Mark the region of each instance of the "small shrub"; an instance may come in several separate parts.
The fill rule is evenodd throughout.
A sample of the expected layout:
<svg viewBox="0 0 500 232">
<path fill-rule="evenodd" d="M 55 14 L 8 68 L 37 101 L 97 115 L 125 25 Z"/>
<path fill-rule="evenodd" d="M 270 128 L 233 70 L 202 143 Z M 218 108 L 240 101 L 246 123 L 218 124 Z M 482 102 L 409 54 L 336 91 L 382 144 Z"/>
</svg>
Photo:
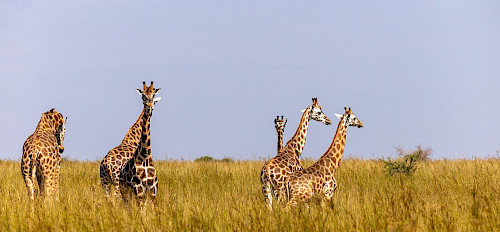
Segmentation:
<svg viewBox="0 0 500 232">
<path fill-rule="evenodd" d="M 229 163 L 234 162 L 232 158 L 229 158 L 227 157 L 222 159 L 219 161 L 224 162 L 228 162 Z"/>
<path fill-rule="evenodd" d="M 383 160 L 386 170 L 389 176 L 393 176 L 395 174 L 403 174 L 409 176 L 410 176 L 416 171 L 417 165 L 417 156 L 413 155 L 407 155 L 401 160 L 391 160 L 390 158 L 387 160 Z"/>
<path fill-rule="evenodd" d="M 431 148 L 427 148 L 423 149 L 421 145 L 417 145 L 415 149 L 416 150 L 411 150 L 409 151 L 404 149 L 400 147 L 397 147 L 395 148 L 398 155 L 399 156 L 405 158 L 403 157 L 410 156 L 415 156 L 415 158 L 419 161 L 429 161 L 432 153 L 432 149 Z"/>
<path fill-rule="evenodd" d="M 194 162 L 210 162 L 214 161 L 214 158 L 210 156 L 203 156 L 194 160 L 196 161 Z"/>
<path fill-rule="evenodd" d="M 418 145 L 415 150 L 407 151 L 400 147 L 395 148 L 396 152 L 400 159 L 393 160 L 389 158 L 387 160 L 383 160 L 386 170 L 389 176 L 393 176 L 395 174 L 403 174 L 407 176 L 411 176 L 415 172 L 417 168 L 417 162 L 425 161 L 429 161 L 432 152 L 432 148 L 427 148 L 423 149 L 421 145 Z"/>
<path fill-rule="evenodd" d="M 232 158 L 227 157 L 222 159 L 216 159 L 210 156 L 203 156 L 194 160 L 196 161 L 194 162 L 225 162 L 229 163 L 234 162 Z"/>
<path fill-rule="evenodd" d="M 61 159 L 61 163 L 66 163 L 73 162 L 75 161 L 70 158 L 71 157 L 66 156 L 62 156 Z"/>
</svg>

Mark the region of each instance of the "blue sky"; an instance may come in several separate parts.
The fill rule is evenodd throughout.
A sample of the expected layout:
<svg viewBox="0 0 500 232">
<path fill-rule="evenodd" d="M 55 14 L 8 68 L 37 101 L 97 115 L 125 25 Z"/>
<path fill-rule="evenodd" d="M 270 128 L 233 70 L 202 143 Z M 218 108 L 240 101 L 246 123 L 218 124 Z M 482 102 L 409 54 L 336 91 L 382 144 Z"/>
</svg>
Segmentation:
<svg viewBox="0 0 500 232">
<path fill-rule="evenodd" d="M 500 148 L 500 3 L 496 1 L 273 1 L 61 1 L 40 2 L 0 0 L 0 79 L 3 85 L 0 100 L 3 109 L 0 118 L 5 123 L 0 133 L 0 159 L 20 159 L 23 141 L 33 132 L 42 112 L 54 107 L 68 117 L 64 155 L 73 159 L 99 160 L 113 147 L 119 144 L 125 133 L 137 118 L 142 108 L 140 96 L 134 91 L 145 81 L 154 81 L 162 100 L 155 106 L 151 131 L 153 156 L 158 159 L 194 159 L 203 155 L 249 159 L 275 155 L 276 137 L 273 120 L 277 114 L 288 118 L 285 141 L 295 132 L 302 110 L 310 105 L 312 96 L 317 98 L 324 111 L 335 123 L 330 127 L 311 121 L 304 153 L 304 157 L 319 158 L 329 146 L 338 121 L 332 114 L 342 112 L 344 106 L 350 106 L 366 127 L 349 129 L 345 153 L 364 158 L 380 158 L 394 154 L 394 146 L 410 148 L 420 145 L 434 149 L 434 158 L 465 158 L 494 156 Z"/>
</svg>

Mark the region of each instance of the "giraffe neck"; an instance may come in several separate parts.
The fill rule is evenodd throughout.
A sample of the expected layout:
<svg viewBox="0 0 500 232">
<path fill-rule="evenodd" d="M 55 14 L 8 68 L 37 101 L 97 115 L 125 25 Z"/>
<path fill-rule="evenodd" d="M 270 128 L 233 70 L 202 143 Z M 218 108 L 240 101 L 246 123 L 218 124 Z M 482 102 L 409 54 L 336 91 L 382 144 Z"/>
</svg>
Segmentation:
<svg viewBox="0 0 500 232">
<path fill-rule="evenodd" d="M 277 145 L 277 151 L 279 152 L 283 147 L 283 135 L 284 131 L 281 129 L 277 129 L 278 138 Z"/>
<path fill-rule="evenodd" d="M 303 151 L 306 140 L 308 126 L 310 119 L 310 115 L 312 107 L 310 105 L 309 107 L 305 109 L 298 127 L 293 137 L 290 139 L 282 150 L 283 151 L 287 150 L 289 151 L 293 151 L 293 152 L 300 161 L 301 152 Z"/>
<path fill-rule="evenodd" d="M 150 142 L 150 120 L 152 112 L 144 109 L 143 111 L 141 123 L 140 122 L 142 132 L 141 133 L 139 145 L 134 155 L 135 162 L 136 166 L 148 166 L 148 165 L 152 160 Z"/>
<path fill-rule="evenodd" d="M 338 166 L 342 158 L 345 146 L 346 134 L 348 126 L 346 124 L 343 118 L 339 123 L 334 137 L 332 142 L 329 148 L 315 164 L 314 166 L 327 166 L 326 170 L 331 173 L 334 173 Z"/>
<path fill-rule="evenodd" d="M 136 146 L 139 144 L 139 140 L 141 135 L 142 129 L 141 124 L 142 118 L 144 114 L 144 108 L 141 113 L 135 123 L 130 127 L 125 136 L 123 140 L 122 139 L 122 144 L 128 143 L 133 145 Z"/>
</svg>

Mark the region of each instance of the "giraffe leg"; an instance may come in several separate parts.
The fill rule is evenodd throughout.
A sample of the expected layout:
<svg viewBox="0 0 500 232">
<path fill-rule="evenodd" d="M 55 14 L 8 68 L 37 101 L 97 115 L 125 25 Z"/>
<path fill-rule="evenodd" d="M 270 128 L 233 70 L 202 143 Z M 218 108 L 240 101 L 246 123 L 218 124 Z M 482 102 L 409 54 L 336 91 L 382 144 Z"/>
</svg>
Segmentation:
<svg viewBox="0 0 500 232">
<path fill-rule="evenodd" d="M 142 180 L 140 182 L 136 184 L 134 182 L 133 186 L 133 190 L 134 194 L 135 195 L 140 207 L 144 207 L 145 203 L 145 191 Z"/>
<path fill-rule="evenodd" d="M 153 203 L 153 207 L 156 207 L 157 203 L 156 199 L 156 195 L 158 192 L 158 180 L 156 176 L 154 182 L 152 189 L 151 190 L 151 194 Z"/>
<path fill-rule="evenodd" d="M 112 197 L 117 199 L 124 196 L 122 196 L 124 190 L 125 189 L 120 187 L 120 173 L 118 170 L 116 171 L 111 172 L 111 176 L 112 190 L 110 186 L 110 188 Z M 127 194 L 126 192 L 125 194 Z"/>
<path fill-rule="evenodd" d="M 120 198 L 121 196 L 122 198 L 124 197 L 123 194 L 127 195 L 126 191 L 124 194 L 124 189 L 122 188 L 120 188 L 120 184 L 115 181 L 111 181 L 113 182 L 112 186 L 113 188 L 111 196 L 116 199 Z"/>
<path fill-rule="evenodd" d="M 268 209 L 271 210 L 272 210 L 273 197 L 273 193 L 271 185 L 269 181 L 265 181 L 262 186 L 262 192 L 264 196 L 265 201 Z"/>
<path fill-rule="evenodd" d="M 333 178 L 327 182 L 323 188 L 323 191 L 325 198 L 326 201 L 331 201 L 331 199 L 333 196 L 335 190 L 337 186 L 335 178 Z"/>
<path fill-rule="evenodd" d="M 291 193 L 291 195 L 284 208 L 286 211 L 290 210 L 290 209 L 295 207 L 298 203 L 298 202 L 297 198 L 293 195 Z"/>
<path fill-rule="evenodd" d="M 35 198 L 35 175 L 36 171 L 35 167 L 30 163 L 33 163 L 33 161 L 29 161 L 27 162 L 23 162 L 22 165 L 22 172 L 25 182 L 27 189 L 28 195 L 31 200 L 34 200 Z"/>
<path fill-rule="evenodd" d="M 125 183 L 120 182 L 119 184 L 119 188 L 120 194 L 123 200 L 124 200 L 127 204 L 129 200 L 129 196 L 128 192 L 129 192 L 127 188 L 128 188 Z"/>
<path fill-rule="evenodd" d="M 287 187 L 288 195 L 288 200 L 285 206 L 285 209 L 288 210 L 295 207 L 299 202 L 299 194 L 296 187 L 292 185 L 290 185 Z"/>
<path fill-rule="evenodd" d="M 155 202 L 156 196 L 158 189 L 158 180 L 156 176 L 152 177 L 150 177 L 147 182 L 148 186 L 148 193 L 151 198 L 152 201 Z"/>
<path fill-rule="evenodd" d="M 107 196 L 109 197 L 110 196 L 111 186 L 111 179 L 109 174 L 107 171 L 106 166 L 102 163 L 101 162 L 100 169 L 100 176 L 101 184 L 106 195 Z"/>
<path fill-rule="evenodd" d="M 45 185 L 45 190 L 44 194 L 46 199 L 48 199 L 52 200 L 56 195 L 55 185 L 55 181 L 52 176 L 50 176 L 48 175 L 45 179 L 44 181 Z"/>
<path fill-rule="evenodd" d="M 40 185 L 43 186 L 43 194 L 47 197 L 45 198 L 58 200 L 58 190 L 58 176 L 57 167 L 49 166 L 51 167 L 45 167 L 42 171 L 41 176 L 42 174 L 43 183 Z"/>
<path fill-rule="evenodd" d="M 59 201 L 59 189 L 60 171 L 60 160 L 58 161 L 56 161 L 56 165 L 53 170 L 54 171 L 52 174 L 53 187 L 53 191 L 54 197 L 56 201 Z"/>
<path fill-rule="evenodd" d="M 153 191 L 153 196 L 156 200 L 156 195 L 158 192 L 159 182 L 158 184 L 158 179 L 159 178 L 155 177 Z"/>
<path fill-rule="evenodd" d="M 275 191 L 275 198 L 280 202 L 286 201 L 285 200 L 285 198 L 287 190 L 286 185 L 281 185 L 278 187 L 278 191 Z"/>
<path fill-rule="evenodd" d="M 35 193 L 34 182 L 32 178 L 28 176 L 26 177 L 25 178 L 25 182 L 27 189 L 28 195 L 31 200 L 34 200 L 35 198 Z"/>
</svg>

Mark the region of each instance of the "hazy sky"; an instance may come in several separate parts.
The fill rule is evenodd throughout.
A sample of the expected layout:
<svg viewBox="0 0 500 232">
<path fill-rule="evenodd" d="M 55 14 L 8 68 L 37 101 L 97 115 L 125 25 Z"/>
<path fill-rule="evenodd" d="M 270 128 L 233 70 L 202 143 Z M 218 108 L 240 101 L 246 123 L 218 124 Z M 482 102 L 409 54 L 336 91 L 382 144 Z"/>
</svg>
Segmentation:
<svg viewBox="0 0 500 232">
<path fill-rule="evenodd" d="M 343 113 L 343 106 L 349 106 L 366 127 L 349 129 L 345 153 L 364 158 L 386 157 L 394 153 L 395 145 L 410 148 L 420 145 L 434 149 L 434 158 L 462 158 L 495 156 L 500 147 L 500 1 L 192 1 L 0 1 L 0 39 L 1 121 L 5 123 L 0 131 L 0 158 L 20 159 L 24 140 L 34 131 L 42 112 L 54 107 L 68 117 L 64 155 L 74 159 L 99 160 L 112 148 L 120 143 L 126 132 L 142 111 L 142 99 L 135 91 L 143 81 L 155 81 L 155 87 L 161 87 L 161 101 L 157 103 L 151 121 L 152 150 L 154 158 L 193 159 L 203 155 L 249 159 L 274 155 L 276 151 L 276 135 L 273 120 L 277 114 L 288 118 L 285 136 L 285 142 L 295 133 L 303 109 L 310 105 L 312 97 L 316 97 L 323 110 L 335 123 L 330 126 L 311 121 L 304 153 L 304 157 L 319 158 L 331 143 L 338 122 L 333 113 Z"/>
</svg>

